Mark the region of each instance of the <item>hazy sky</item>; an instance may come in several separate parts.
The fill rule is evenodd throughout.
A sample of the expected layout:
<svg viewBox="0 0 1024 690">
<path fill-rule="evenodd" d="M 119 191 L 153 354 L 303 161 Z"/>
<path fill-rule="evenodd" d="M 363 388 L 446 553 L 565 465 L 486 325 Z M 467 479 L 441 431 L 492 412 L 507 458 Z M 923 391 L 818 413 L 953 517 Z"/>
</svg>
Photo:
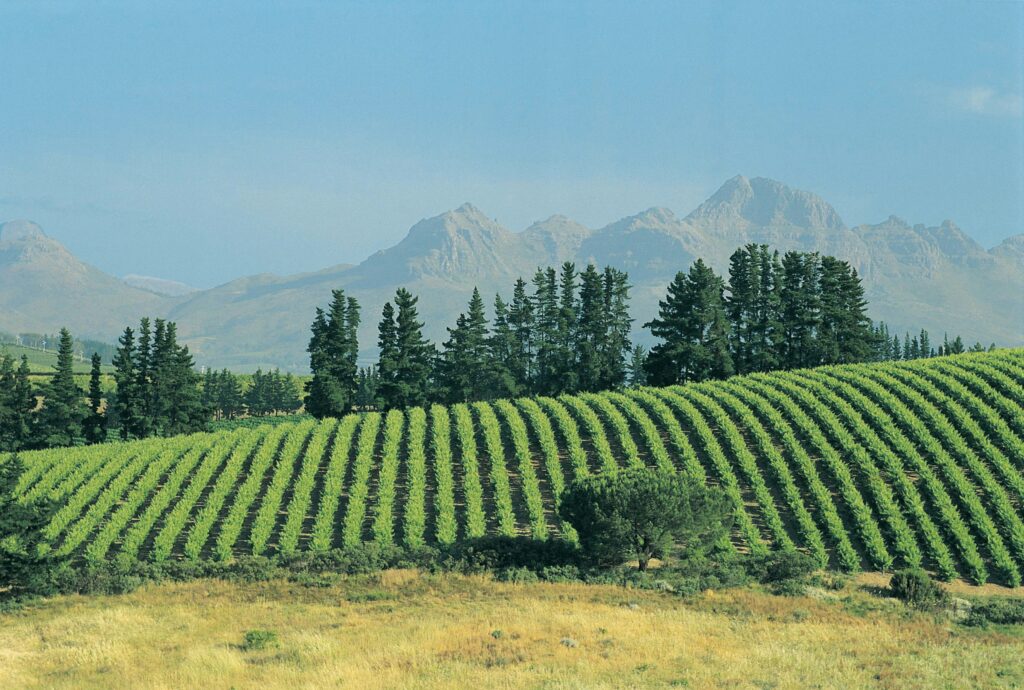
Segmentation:
<svg viewBox="0 0 1024 690">
<path fill-rule="evenodd" d="M 735 173 L 771 177 L 823 195 L 849 224 L 881 221 L 891 213 L 932 225 L 950 217 L 987 247 L 1024 229 L 1024 4 L 1017 2 L 716 2 L 694 7 L 691 3 L 397 2 L 242 4 L 0 2 L 0 220 L 30 217 L 88 261 L 114 274 L 145 273 L 210 286 L 244 274 L 297 272 L 360 259 L 399 240 L 413 222 L 469 201 L 514 230 L 558 211 L 595 227 L 654 205 L 668 206 L 683 216 Z"/>
</svg>

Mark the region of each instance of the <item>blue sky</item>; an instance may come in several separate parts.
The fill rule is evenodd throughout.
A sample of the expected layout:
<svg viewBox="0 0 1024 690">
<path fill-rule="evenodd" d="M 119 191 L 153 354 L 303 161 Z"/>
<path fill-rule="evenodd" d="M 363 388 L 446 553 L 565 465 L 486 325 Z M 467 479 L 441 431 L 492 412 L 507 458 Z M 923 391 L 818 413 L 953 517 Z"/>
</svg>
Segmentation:
<svg viewBox="0 0 1024 690">
<path fill-rule="evenodd" d="M 0 2 L 0 219 L 32 218 L 83 258 L 114 274 L 145 273 L 210 286 L 247 273 L 312 271 L 333 263 L 354 262 L 401 239 L 414 222 L 470 200 L 513 230 L 558 212 L 595 227 L 658 204 L 686 214 L 731 175 L 768 176 L 823 195 L 849 224 L 880 221 L 891 214 L 932 225 L 950 217 L 987 247 L 1024 229 L 1024 4 L 1017 2 L 736 2 L 692 3 L 392 2 L 252 4 Z"/>
</svg>

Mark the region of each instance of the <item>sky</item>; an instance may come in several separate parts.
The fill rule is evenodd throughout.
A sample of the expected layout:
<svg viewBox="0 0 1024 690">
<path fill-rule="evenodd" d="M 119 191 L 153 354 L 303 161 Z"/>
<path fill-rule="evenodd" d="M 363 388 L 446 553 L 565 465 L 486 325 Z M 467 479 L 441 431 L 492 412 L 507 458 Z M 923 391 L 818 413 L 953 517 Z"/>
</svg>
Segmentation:
<svg viewBox="0 0 1024 690">
<path fill-rule="evenodd" d="M 881 222 L 891 214 L 930 226 L 951 218 L 987 248 L 1024 229 L 1024 2 L 718 2 L 698 3 L 510 2 L 163 3 L 0 1 L 0 220 L 31 218 L 80 257 L 111 273 L 154 275 L 208 287 L 254 272 L 296 273 L 359 260 L 400 240 L 413 223 L 470 201 L 513 231 L 560 212 L 594 228 L 657 205 L 685 215 L 734 174 L 770 177 L 822 195 L 850 225 Z"/>
</svg>

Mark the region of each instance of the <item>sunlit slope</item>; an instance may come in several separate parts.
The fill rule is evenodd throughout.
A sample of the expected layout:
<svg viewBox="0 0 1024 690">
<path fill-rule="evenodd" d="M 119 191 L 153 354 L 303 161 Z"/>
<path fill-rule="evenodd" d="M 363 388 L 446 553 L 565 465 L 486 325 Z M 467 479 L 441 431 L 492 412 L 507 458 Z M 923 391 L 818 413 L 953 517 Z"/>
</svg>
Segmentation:
<svg viewBox="0 0 1024 690">
<path fill-rule="evenodd" d="M 539 539 L 573 537 L 557 517 L 557 496 L 573 478 L 619 467 L 647 465 L 691 473 L 723 487 L 736 507 L 735 547 L 753 552 L 790 545 L 813 554 L 822 564 L 841 569 L 886 569 L 916 563 L 947 577 L 1020 584 L 1024 557 L 1024 349 L 893 364 L 854 365 L 741 377 L 701 385 L 393 411 L 208 434 L 24 454 L 29 468 L 20 485 L 25 498 L 47 494 L 62 506 L 48 529 L 58 551 L 87 559 L 231 558 L 237 555 L 325 549 L 364 542 L 417 546 L 491 534 L 526 535 Z"/>
</svg>

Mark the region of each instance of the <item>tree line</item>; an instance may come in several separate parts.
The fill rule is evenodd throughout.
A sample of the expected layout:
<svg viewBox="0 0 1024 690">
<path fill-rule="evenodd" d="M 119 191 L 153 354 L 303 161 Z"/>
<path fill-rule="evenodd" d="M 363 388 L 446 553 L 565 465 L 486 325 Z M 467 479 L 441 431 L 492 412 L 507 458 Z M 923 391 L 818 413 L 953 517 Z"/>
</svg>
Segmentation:
<svg viewBox="0 0 1024 690">
<path fill-rule="evenodd" d="M 630 339 L 629 286 L 627 274 L 609 266 L 600 271 L 593 264 L 580 271 L 569 261 L 559 268 L 538 269 L 530 287 L 521 277 L 513 286 L 511 302 L 495 295 L 492 319 L 488 320 L 481 292 L 475 288 L 465 311 L 458 316 L 440 350 L 424 337 L 418 310 L 418 297 L 400 287 L 393 300 L 384 305 L 378 327 L 378 361 L 373 367 L 359 368 L 356 333 L 361 319 L 358 301 L 337 289 L 327 310 L 317 308 L 308 349 L 313 376 L 307 385 L 306 410 L 316 416 L 335 416 L 358 407 L 384 409 L 519 396 L 602 390 L 624 386 L 629 374 Z"/>
<path fill-rule="evenodd" d="M 571 262 L 538 270 L 529 284 L 521 278 L 514 283 L 510 302 L 496 294 L 489 319 L 481 293 L 475 288 L 465 311 L 459 314 L 440 348 L 425 338 L 418 311 L 418 298 L 403 287 L 383 307 L 378 327 L 378 360 L 374 366 L 358 367 L 360 304 L 341 290 L 334 290 L 328 309 L 317 308 L 308 349 L 313 376 L 307 385 L 306 410 L 317 417 L 336 416 L 354 409 L 385 409 L 531 395 L 548 395 L 620 388 L 627 385 L 667 385 L 770 370 L 892 359 L 897 351 L 885 324 L 875 325 L 868 316 L 862 281 L 850 263 L 816 253 L 791 251 L 781 255 L 766 245 L 748 244 L 732 253 L 727 280 L 698 259 L 686 273 L 680 271 L 669 285 L 656 317 L 644 325 L 660 341 L 648 352 L 630 343 L 629 275 L 612 267 L 579 269 Z M 899 350 L 899 359 L 934 353 L 923 330 Z M 938 352 L 950 354 L 965 351 L 959 337 L 940 346 Z"/>
<path fill-rule="evenodd" d="M 246 415 L 255 417 L 298 412 L 303 403 L 297 378 L 292 373 L 282 374 L 278 368 L 264 373 L 261 368 L 249 377 L 248 385 L 244 385 L 244 378 L 226 369 L 215 371 L 211 369 L 205 372 L 202 389 L 202 403 L 210 410 L 214 420 L 233 419 Z"/>
<path fill-rule="evenodd" d="M 176 323 L 143 317 L 137 330 L 126 327 L 112 356 L 114 391 L 104 393 L 100 354 L 93 353 L 88 391 L 78 388 L 74 378 L 75 339 L 63 328 L 58 337 L 56 372 L 42 385 L 33 386 L 28 359 L 0 355 L 0 450 L 14 450 L 100 442 L 114 429 L 122 440 L 205 430 L 210 419 L 290 413 L 302 408 L 316 417 L 338 416 L 356 409 L 386 409 L 532 395 L 551 395 L 722 378 L 736 374 L 839 363 L 909 359 L 967 351 L 960 336 L 934 347 L 926 330 L 902 339 L 870 320 L 860 276 L 847 262 L 814 253 L 791 251 L 781 255 L 766 245 L 748 244 L 732 253 L 727 280 L 700 260 L 672 280 L 655 318 L 644 325 L 659 342 L 648 352 L 631 344 L 630 285 L 626 272 L 589 265 L 579 271 L 574 263 L 538 269 L 530 282 L 515 280 L 509 301 L 496 294 L 490 316 L 477 289 L 439 347 L 424 338 L 417 297 L 403 287 L 383 307 L 377 329 L 379 356 L 374 366 L 359 367 L 357 331 L 362 317 L 358 300 L 334 289 L 329 307 L 316 309 L 308 349 L 312 374 L 301 399 L 294 375 L 258 370 L 246 387 L 241 377 L 226 370 L 198 373 L 188 347 L 178 343 Z"/>
</svg>

